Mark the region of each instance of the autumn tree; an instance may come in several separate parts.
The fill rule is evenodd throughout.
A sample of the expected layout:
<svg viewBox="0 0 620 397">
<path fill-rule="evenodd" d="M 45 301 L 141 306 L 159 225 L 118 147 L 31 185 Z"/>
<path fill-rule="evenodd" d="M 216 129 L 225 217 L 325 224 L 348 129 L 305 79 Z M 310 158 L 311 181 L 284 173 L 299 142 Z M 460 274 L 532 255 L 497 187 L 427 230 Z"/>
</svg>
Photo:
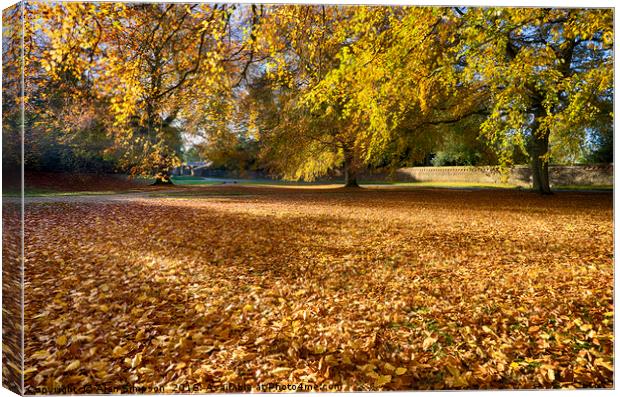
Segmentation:
<svg viewBox="0 0 620 397">
<path fill-rule="evenodd" d="M 128 5 L 121 3 L 69 4 L 49 4 L 42 27 L 44 34 L 49 39 L 44 51 L 46 62 L 43 66 L 54 80 L 60 81 L 70 76 L 90 82 L 90 93 L 103 101 L 112 117 L 107 122 L 107 131 L 115 142 L 111 149 L 120 151 L 120 165 L 134 174 L 157 175 L 156 183 L 169 183 L 169 170 L 179 163 L 181 143 L 180 131 L 184 123 L 190 123 L 196 109 L 210 103 L 213 92 L 220 92 L 227 79 L 221 62 L 225 54 L 224 38 L 231 13 L 227 6 L 200 4 L 140 4 Z"/>
<path fill-rule="evenodd" d="M 462 25 L 460 29 L 459 61 L 465 62 L 463 80 L 469 83 L 478 82 L 484 84 L 492 101 L 492 112 L 482 125 L 482 133 L 493 142 L 498 142 L 502 153 L 507 154 L 516 145 L 526 149 L 531 159 L 534 189 L 545 194 L 550 193 L 548 165 L 553 146 L 565 149 L 569 147 L 578 148 L 590 126 L 605 115 L 597 104 L 603 98 L 612 96 L 613 84 L 613 11 L 601 9 L 473 8 L 462 11 Z"/>
<path fill-rule="evenodd" d="M 133 174 L 158 175 L 157 183 L 167 183 L 169 170 L 179 163 L 183 133 L 204 136 L 212 154 L 236 153 L 235 146 L 246 139 L 264 163 L 286 178 L 309 180 L 343 167 L 347 186 L 357 186 L 357 174 L 366 167 L 386 165 L 393 167 L 425 157 L 431 148 L 446 144 L 456 132 L 479 133 L 505 168 L 513 163 L 515 148 L 524 150 L 531 158 L 534 187 L 543 193 L 549 193 L 548 159 L 578 150 L 591 130 L 608 135 L 612 92 L 612 14 L 610 10 L 429 7 L 229 6 L 202 4 L 36 3 L 26 24 L 25 53 L 30 108 L 29 134 L 54 128 L 60 140 L 72 147 L 96 130 L 106 156 L 115 156 L 119 165 Z"/>
<path fill-rule="evenodd" d="M 110 170 L 111 162 L 103 159 L 103 150 L 111 144 L 103 126 L 103 122 L 106 112 L 103 104 L 91 91 L 92 86 L 91 81 L 71 72 L 74 68 L 76 59 L 49 51 L 55 37 L 47 34 L 52 30 L 61 26 L 52 23 L 54 13 L 48 3 L 23 2 L 23 12 L 20 23 L 20 34 L 23 34 L 23 57 L 19 58 L 18 65 L 23 61 L 24 93 L 23 102 L 24 118 L 24 166 L 29 169 L 78 170 L 82 169 L 95 170 Z M 50 64 L 56 65 L 60 62 L 66 63 L 66 69 L 52 76 Z M 72 40 L 71 31 L 55 34 Z M 72 56 L 81 51 L 75 49 L 74 43 L 69 46 Z M 60 13 L 67 21 L 71 20 L 71 16 Z M 21 111 L 21 107 L 12 107 L 13 111 Z"/>
<path fill-rule="evenodd" d="M 271 126 L 260 136 L 264 143 L 263 158 L 286 178 L 312 180 L 339 167 L 343 167 L 346 186 L 357 186 L 357 176 L 361 163 L 358 149 L 355 144 L 354 127 L 342 117 L 343 108 L 339 105 L 314 106 L 308 98 L 312 91 L 341 61 L 336 54 L 349 44 L 344 29 L 355 9 L 351 7 L 310 6 L 291 5 L 274 7 L 266 11 L 260 22 L 253 44 L 267 55 L 263 75 L 257 78 L 267 78 L 268 82 L 264 83 L 260 107 L 266 104 L 264 95 L 269 91 L 272 110 L 278 109 L 277 122 L 272 124 L 274 114 L 262 113 L 269 118 Z"/>
<path fill-rule="evenodd" d="M 355 173 L 364 167 L 385 164 L 398 167 L 404 153 L 414 158 L 423 158 L 432 146 L 441 141 L 445 131 L 452 129 L 458 124 L 472 128 L 479 126 L 488 111 L 489 102 L 482 84 L 459 84 L 452 58 L 456 45 L 459 15 L 449 8 L 412 7 L 356 7 L 350 10 L 346 22 L 334 26 L 335 30 L 332 35 L 340 44 L 327 71 L 294 96 L 293 108 L 285 112 L 285 120 L 290 119 L 288 131 L 293 125 L 299 131 L 302 124 L 313 128 L 285 140 L 289 142 L 300 142 L 307 150 L 296 150 L 294 155 L 317 167 L 299 167 L 297 177 L 305 177 L 309 169 L 323 174 L 334 164 L 344 162 L 349 181 L 355 186 Z M 341 156 L 333 156 L 341 148 Z M 304 164 L 300 159 L 296 164 Z"/>
<path fill-rule="evenodd" d="M 613 118 L 613 95 L 598 98 L 601 100 L 595 102 L 595 106 L 601 111 L 600 117 L 596 117 L 593 121 L 592 125 L 588 128 L 587 133 L 588 137 L 584 143 L 584 161 L 591 163 L 613 163 L 614 159 L 614 135 L 613 131 L 614 127 Z"/>
<path fill-rule="evenodd" d="M 475 86 L 462 87 L 456 84 L 446 59 L 454 45 L 457 17 L 450 9 L 423 7 L 357 7 L 354 15 L 343 28 L 341 35 L 347 38 L 347 44 L 336 54 L 339 62 L 304 98 L 314 111 L 328 116 L 331 109 L 342 109 L 338 114 L 338 120 L 346 125 L 358 154 L 359 161 L 368 166 L 388 164 L 394 168 L 402 164 L 403 154 L 407 155 L 409 161 L 424 158 L 432 147 L 443 139 L 445 131 L 464 121 L 471 123 L 470 116 L 482 117 L 485 107 L 484 97 L 478 100 L 480 88 Z M 472 99 L 464 104 L 454 96 L 466 92 Z"/>
<path fill-rule="evenodd" d="M 235 95 L 235 100 L 220 102 L 219 116 L 215 115 L 203 117 L 196 126 L 197 130 L 204 131 L 196 134 L 203 139 L 195 146 L 202 159 L 209 159 L 211 168 L 236 172 L 240 175 L 247 171 L 253 171 L 258 169 L 258 157 L 260 133 L 256 124 L 257 118 L 257 111 L 254 103 L 248 103 L 248 95 Z M 213 104 L 211 109 L 217 109 Z"/>
<path fill-rule="evenodd" d="M 21 171 L 21 143 L 22 121 L 22 107 L 23 101 L 21 80 L 22 70 L 22 42 L 23 34 L 21 20 L 24 11 L 20 4 L 3 10 L 2 75 L 2 144 L 3 150 L 2 159 L 5 184 L 17 180 L 17 176 Z M 12 179 L 11 175 L 16 175 Z"/>
<path fill-rule="evenodd" d="M 601 103 L 612 94 L 612 14 L 610 10 L 581 10 L 450 8 L 396 8 L 392 9 L 360 7 L 346 28 L 352 43 L 340 50 L 338 67 L 329 72 L 311 91 L 310 100 L 318 110 L 333 105 L 343 105 L 349 124 L 357 126 L 356 143 L 363 151 L 365 161 L 384 158 L 386 152 L 395 154 L 412 146 L 422 146 L 435 136 L 439 140 L 445 131 L 466 125 L 479 128 L 481 135 L 498 154 L 501 165 L 510 166 L 515 147 L 523 148 L 531 157 L 534 189 L 549 194 L 548 163 L 553 148 L 578 148 L 588 128 L 603 118 Z"/>
</svg>

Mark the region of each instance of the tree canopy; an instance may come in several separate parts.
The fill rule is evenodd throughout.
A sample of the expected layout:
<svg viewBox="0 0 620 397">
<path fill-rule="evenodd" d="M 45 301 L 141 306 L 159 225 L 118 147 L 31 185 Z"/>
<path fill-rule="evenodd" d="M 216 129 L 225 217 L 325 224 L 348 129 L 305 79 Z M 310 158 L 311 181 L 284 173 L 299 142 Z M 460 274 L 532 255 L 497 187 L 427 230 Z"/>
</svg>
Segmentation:
<svg viewBox="0 0 620 397">
<path fill-rule="evenodd" d="M 475 150 L 476 156 L 508 168 L 520 156 L 530 158 L 535 189 L 549 193 L 548 165 L 551 158 L 577 158 L 590 148 L 590 159 L 606 157 L 595 152 L 609 146 L 613 89 L 613 11 L 609 9 L 582 9 L 268 5 L 77 3 L 26 3 L 24 17 L 27 145 L 36 159 L 41 142 L 54 141 L 75 156 L 105 160 L 132 174 L 157 175 L 164 181 L 172 167 L 180 164 L 185 137 L 199 137 L 202 154 L 243 159 L 289 179 L 313 179 L 342 168 L 349 185 L 356 186 L 356 174 L 369 167 L 394 167 L 426 159 L 431 151 Z M 5 43 L 4 52 L 18 59 L 15 49 Z M 19 68 L 8 69 L 7 74 L 17 76 Z"/>
</svg>

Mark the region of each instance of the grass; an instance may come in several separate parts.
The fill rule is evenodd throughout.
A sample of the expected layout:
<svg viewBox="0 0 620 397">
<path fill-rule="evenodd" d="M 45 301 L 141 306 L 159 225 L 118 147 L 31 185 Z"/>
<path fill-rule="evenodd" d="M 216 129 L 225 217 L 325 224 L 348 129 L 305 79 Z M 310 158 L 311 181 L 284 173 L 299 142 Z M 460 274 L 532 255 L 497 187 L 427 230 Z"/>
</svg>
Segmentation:
<svg viewBox="0 0 620 397">
<path fill-rule="evenodd" d="M 179 198 L 194 197 L 198 198 L 203 197 L 215 197 L 238 196 L 248 196 L 248 194 L 237 192 L 224 191 L 224 192 L 219 191 L 207 190 L 189 190 L 187 191 L 161 192 L 157 192 L 149 194 L 149 197 L 156 198 L 168 197 L 175 198 Z"/>
<path fill-rule="evenodd" d="M 613 191 L 613 185 L 560 185 L 558 186 L 552 186 L 552 190 L 559 190 L 580 191 L 598 190 L 605 191 Z"/>
<path fill-rule="evenodd" d="M 360 185 L 369 188 L 427 188 L 450 189 L 472 189 L 476 190 L 493 189 L 501 189 L 530 190 L 511 184 L 478 183 L 466 182 L 402 182 L 380 181 L 361 181 Z M 132 193 L 142 191 L 138 188 L 133 189 L 129 188 L 114 190 L 108 184 L 102 189 L 98 191 L 94 185 L 92 190 L 86 190 L 88 187 L 77 190 L 26 187 L 24 194 L 28 197 L 44 197 L 90 195 L 102 195 Z M 236 185 L 241 185 L 261 187 L 281 187 L 319 188 L 338 187 L 342 181 L 306 182 L 275 180 L 251 180 L 237 179 Z M 210 186 L 224 184 L 225 180 L 209 180 L 196 176 L 173 176 L 172 181 L 175 186 Z M 555 191 L 613 191 L 613 185 L 561 185 L 551 187 Z M 187 197 L 208 195 L 204 193 L 194 193 L 186 192 L 174 193 L 158 192 L 152 197 L 163 197 L 167 195 L 179 197 Z M 4 197 L 21 197 L 21 191 L 12 189 L 2 191 Z M 135 180 L 146 187 L 153 179 L 139 177 Z M 227 181 L 228 186 L 233 184 Z"/>
<path fill-rule="evenodd" d="M 215 181 L 197 180 L 190 179 L 188 180 L 178 180 L 172 177 L 172 181 L 174 185 L 184 186 L 185 185 L 214 185 L 222 183 L 220 182 Z"/>
<path fill-rule="evenodd" d="M 171 179 L 174 185 L 178 185 L 182 186 L 183 185 L 215 185 L 222 183 L 220 181 L 216 181 L 206 180 L 202 177 L 194 176 L 172 176 Z"/>
<path fill-rule="evenodd" d="M 200 180 L 204 179 L 203 177 L 195 176 L 181 175 L 183 176 L 173 176 L 170 178 L 174 181 L 185 181 L 196 180 Z"/>
</svg>

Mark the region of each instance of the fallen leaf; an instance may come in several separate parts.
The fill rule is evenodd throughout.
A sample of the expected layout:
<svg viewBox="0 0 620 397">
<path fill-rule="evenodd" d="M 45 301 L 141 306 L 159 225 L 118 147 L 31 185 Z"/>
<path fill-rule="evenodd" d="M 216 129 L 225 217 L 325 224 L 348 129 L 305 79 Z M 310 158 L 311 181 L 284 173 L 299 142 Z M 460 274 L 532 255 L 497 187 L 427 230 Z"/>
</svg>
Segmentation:
<svg viewBox="0 0 620 397">
<path fill-rule="evenodd" d="M 115 358 L 119 358 L 125 356 L 128 352 L 124 347 L 120 346 L 116 346 L 113 350 L 112 352 L 112 356 Z"/>
<path fill-rule="evenodd" d="M 65 368 L 65 372 L 67 372 L 75 370 L 79 368 L 81 364 L 79 360 L 74 360 Z"/>
<path fill-rule="evenodd" d="M 422 346 L 424 350 L 427 350 L 433 346 L 437 341 L 437 339 L 432 337 L 428 337 L 424 339 Z"/>
<path fill-rule="evenodd" d="M 63 335 L 62 335 L 58 337 L 57 336 L 56 341 L 57 345 L 61 346 L 65 346 L 67 344 L 68 340 L 67 336 Z"/>
<path fill-rule="evenodd" d="M 138 367 L 142 362 L 142 353 L 137 353 L 133 358 L 131 361 L 131 367 L 134 368 Z"/>
<path fill-rule="evenodd" d="M 280 367 L 273 369 L 271 372 L 271 374 L 275 375 L 279 375 L 278 376 L 283 374 L 288 373 L 291 371 L 291 368 L 285 367 Z"/>
<path fill-rule="evenodd" d="M 390 383 L 392 378 L 391 375 L 381 375 L 376 378 L 374 384 L 375 387 L 380 387 Z"/>
</svg>

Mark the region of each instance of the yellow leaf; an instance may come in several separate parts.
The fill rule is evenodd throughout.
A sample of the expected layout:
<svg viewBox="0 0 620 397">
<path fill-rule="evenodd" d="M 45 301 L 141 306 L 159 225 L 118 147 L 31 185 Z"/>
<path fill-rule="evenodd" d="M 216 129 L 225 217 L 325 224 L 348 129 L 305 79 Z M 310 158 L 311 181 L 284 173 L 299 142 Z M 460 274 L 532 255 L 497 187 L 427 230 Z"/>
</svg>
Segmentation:
<svg viewBox="0 0 620 397">
<path fill-rule="evenodd" d="M 275 375 L 281 375 L 285 373 L 287 373 L 291 371 L 291 368 L 285 367 L 278 367 L 271 371 L 272 374 Z"/>
<path fill-rule="evenodd" d="M 144 339 L 145 333 L 143 329 L 140 329 L 136 335 L 135 338 L 135 340 L 139 341 Z"/>
<path fill-rule="evenodd" d="M 82 375 L 75 375 L 71 376 L 67 376 L 62 380 L 68 384 L 75 383 L 79 383 L 83 382 L 86 377 Z"/>
<path fill-rule="evenodd" d="M 370 372 L 374 370 L 375 366 L 374 364 L 369 363 L 362 366 L 357 365 L 359 366 L 356 367 L 361 371 L 365 373 Z"/>
<path fill-rule="evenodd" d="M 594 362 L 595 365 L 603 367 L 613 372 L 614 370 L 613 365 L 604 361 L 604 360 L 600 358 L 596 358 Z"/>
<path fill-rule="evenodd" d="M 67 336 L 63 335 L 61 335 L 56 339 L 56 343 L 60 346 L 63 346 L 67 344 L 68 340 Z"/>
<path fill-rule="evenodd" d="M 102 312 L 106 313 L 109 312 L 109 307 L 107 305 L 103 304 L 99 306 L 99 308 Z"/>
<path fill-rule="evenodd" d="M 184 369 L 186 367 L 186 363 L 182 362 L 176 365 L 176 369 L 179 370 Z"/>
<path fill-rule="evenodd" d="M 460 377 L 460 371 L 455 367 L 451 365 L 448 365 L 447 368 L 451 375 L 457 378 Z"/>
<path fill-rule="evenodd" d="M 376 388 L 377 387 L 380 387 L 389 383 L 390 381 L 391 383 L 391 375 L 384 375 L 377 377 L 374 384 Z"/>
<path fill-rule="evenodd" d="M 66 372 L 78 369 L 79 368 L 81 364 L 79 360 L 74 360 L 65 368 L 65 372 Z"/>
<path fill-rule="evenodd" d="M 400 367 L 395 370 L 395 374 L 398 376 L 403 375 L 405 372 L 406 374 L 407 369 L 402 367 Z"/>
<path fill-rule="evenodd" d="M 301 321 L 299 320 L 294 320 L 291 325 L 294 331 L 296 331 L 300 328 L 301 324 Z"/>
<path fill-rule="evenodd" d="M 424 350 L 427 350 L 434 345 L 437 340 L 436 338 L 428 337 L 423 341 L 423 342 L 422 346 Z"/>
<path fill-rule="evenodd" d="M 152 374 L 154 371 L 152 369 L 145 367 L 143 367 L 137 370 L 137 372 L 141 374 Z"/>
<path fill-rule="evenodd" d="M 131 367 L 134 368 L 138 367 L 141 364 L 142 360 L 142 355 L 141 353 L 137 353 L 131 361 Z"/>
<path fill-rule="evenodd" d="M 249 312 L 253 310 L 254 308 L 254 306 L 250 304 L 246 304 L 243 308 L 243 312 Z"/>
<path fill-rule="evenodd" d="M 384 366 L 384 368 L 386 371 L 393 372 L 395 369 L 396 368 L 392 365 L 388 363 L 387 362 Z"/>
<path fill-rule="evenodd" d="M 547 376 L 551 382 L 555 380 L 555 374 L 553 369 L 549 368 L 548 370 L 547 368 Z"/>
<path fill-rule="evenodd" d="M 463 388 L 468 386 L 468 382 L 461 376 L 457 376 L 453 376 L 446 378 L 446 383 L 454 387 L 458 387 Z"/>
<path fill-rule="evenodd" d="M 118 358 L 119 358 L 127 354 L 127 350 L 123 347 L 121 346 L 117 346 L 113 349 L 112 353 L 113 357 Z"/>
<path fill-rule="evenodd" d="M 48 351 L 43 349 L 44 350 L 39 350 L 37 351 L 33 354 L 30 357 L 34 359 L 46 359 L 49 355 Z"/>
</svg>

